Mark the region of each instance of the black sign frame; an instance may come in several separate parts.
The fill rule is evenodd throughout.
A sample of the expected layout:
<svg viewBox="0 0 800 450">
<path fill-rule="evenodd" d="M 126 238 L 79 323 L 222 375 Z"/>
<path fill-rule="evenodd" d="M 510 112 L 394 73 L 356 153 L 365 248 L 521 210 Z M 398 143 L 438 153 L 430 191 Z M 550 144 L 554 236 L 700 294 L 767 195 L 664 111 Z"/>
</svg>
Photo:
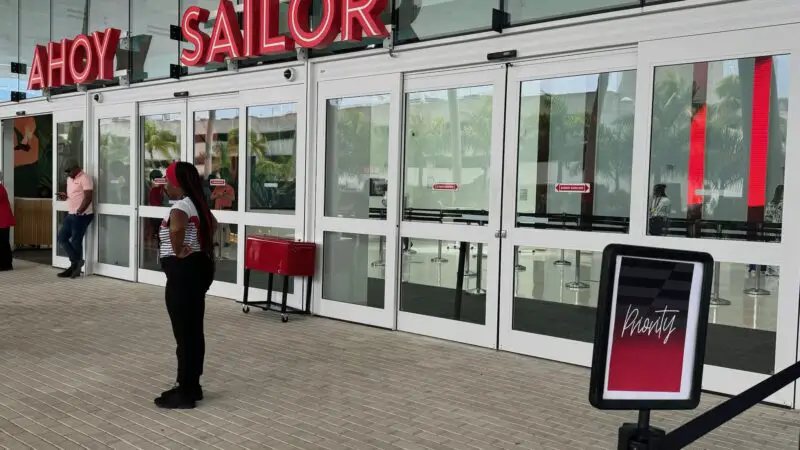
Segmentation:
<svg viewBox="0 0 800 450">
<path fill-rule="evenodd" d="M 666 410 L 695 409 L 699 404 L 701 393 L 712 284 L 714 273 L 714 260 L 710 254 L 701 252 L 634 246 L 619 244 L 610 244 L 604 250 L 602 260 L 602 271 L 599 285 L 596 323 L 590 385 L 590 403 L 596 408 L 606 410 Z M 679 261 L 693 264 L 700 263 L 703 269 L 700 291 L 700 300 L 697 324 L 695 350 L 689 399 L 608 399 L 604 397 L 604 392 L 610 328 L 618 256 L 626 257 Z"/>
</svg>

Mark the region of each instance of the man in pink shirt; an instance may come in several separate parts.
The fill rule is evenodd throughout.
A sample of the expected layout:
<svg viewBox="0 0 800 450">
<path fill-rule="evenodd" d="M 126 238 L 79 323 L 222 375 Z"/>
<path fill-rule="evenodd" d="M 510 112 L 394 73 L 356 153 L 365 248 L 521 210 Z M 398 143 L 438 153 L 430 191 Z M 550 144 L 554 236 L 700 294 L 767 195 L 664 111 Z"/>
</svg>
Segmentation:
<svg viewBox="0 0 800 450">
<path fill-rule="evenodd" d="M 59 200 L 66 201 L 68 210 L 68 214 L 64 220 L 58 233 L 57 240 L 69 257 L 71 264 L 69 268 L 57 275 L 62 278 L 76 278 L 81 275 L 81 270 L 85 262 L 83 258 L 83 239 L 88 228 L 94 217 L 92 205 L 93 199 L 93 182 L 90 176 L 83 171 L 76 160 L 68 159 L 61 168 L 68 175 L 66 193 L 58 193 Z"/>
</svg>

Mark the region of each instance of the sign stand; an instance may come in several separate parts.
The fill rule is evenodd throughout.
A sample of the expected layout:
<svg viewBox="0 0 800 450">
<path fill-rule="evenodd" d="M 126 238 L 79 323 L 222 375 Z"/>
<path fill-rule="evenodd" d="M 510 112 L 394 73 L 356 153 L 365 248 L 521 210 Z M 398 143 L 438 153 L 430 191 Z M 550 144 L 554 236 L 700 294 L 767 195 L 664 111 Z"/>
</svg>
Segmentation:
<svg viewBox="0 0 800 450">
<path fill-rule="evenodd" d="M 657 449 L 665 436 L 666 432 L 662 429 L 650 426 L 650 409 L 643 409 L 638 412 L 638 423 L 624 423 L 619 429 L 618 450 L 636 450 Z"/>
<path fill-rule="evenodd" d="M 618 450 L 649 450 L 661 448 L 666 432 L 650 425 L 651 410 L 695 409 L 700 401 L 714 268 L 714 259 L 708 253 L 613 244 L 604 248 L 597 304 L 597 314 L 591 375 L 589 401 L 595 408 L 605 410 L 638 410 L 638 423 L 623 423 L 619 430 Z"/>
</svg>

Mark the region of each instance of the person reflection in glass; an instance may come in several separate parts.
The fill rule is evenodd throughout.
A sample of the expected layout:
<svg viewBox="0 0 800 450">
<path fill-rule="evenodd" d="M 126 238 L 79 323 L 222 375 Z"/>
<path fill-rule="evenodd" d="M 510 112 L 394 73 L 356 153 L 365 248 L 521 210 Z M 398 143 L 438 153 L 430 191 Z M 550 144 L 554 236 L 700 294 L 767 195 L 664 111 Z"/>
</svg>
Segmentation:
<svg viewBox="0 0 800 450">
<path fill-rule="evenodd" d="M 669 224 L 669 215 L 671 211 L 671 201 L 666 193 L 666 184 L 658 184 L 653 187 L 653 193 L 650 199 L 649 206 L 649 235 L 667 235 Z"/>
<path fill-rule="evenodd" d="M 784 186 L 779 184 L 775 190 L 771 201 L 765 206 L 764 221 L 768 224 L 782 224 L 782 217 Z M 776 230 L 774 226 L 770 227 L 765 227 L 765 240 L 770 241 L 775 241 L 779 240 L 780 232 Z M 778 267 L 762 265 L 760 270 L 770 276 L 778 276 Z M 748 274 L 753 273 L 756 269 L 756 264 L 750 264 L 748 270 Z"/>
</svg>

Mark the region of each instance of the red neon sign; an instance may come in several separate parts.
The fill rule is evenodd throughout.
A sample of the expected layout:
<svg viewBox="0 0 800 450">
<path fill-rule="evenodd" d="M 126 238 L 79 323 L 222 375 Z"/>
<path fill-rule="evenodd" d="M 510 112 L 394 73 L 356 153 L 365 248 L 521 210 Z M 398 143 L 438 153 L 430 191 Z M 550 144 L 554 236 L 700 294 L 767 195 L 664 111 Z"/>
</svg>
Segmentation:
<svg viewBox="0 0 800 450">
<path fill-rule="evenodd" d="M 82 34 L 73 39 L 63 39 L 59 42 L 50 42 L 47 46 L 38 44 L 35 48 L 27 90 L 36 90 L 75 84 L 85 84 L 100 80 L 112 80 L 114 75 L 114 67 L 113 63 L 121 33 L 119 29 L 109 28 L 102 32 L 95 32 L 90 35 Z"/>
<path fill-rule="evenodd" d="M 184 66 L 200 66 L 212 62 L 222 62 L 225 58 L 234 59 L 255 57 L 294 50 L 295 45 L 306 48 L 316 48 L 328 46 L 341 34 L 341 41 L 360 41 L 365 37 L 388 37 L 388 31 L 380 16 L 387 6 L 388 0 L 322 0 L 322 14 L 319 25 L 312 30 L 309 11 L 313 0 L 291 0 L 287 19 L 291 37 L 279 35 L 279 10 L 280 0 L 244 0 L 243 32 L 231 0 L 220 0 L 214 25 L 210 36 L 200 30 L 200 26 L 208 20 L 211 12 L 197 6 L 188 7 L 182 16 L 181 25 L 184 36 L 194 48 L 182 50 L 180 60 Z"/>
</svg>

